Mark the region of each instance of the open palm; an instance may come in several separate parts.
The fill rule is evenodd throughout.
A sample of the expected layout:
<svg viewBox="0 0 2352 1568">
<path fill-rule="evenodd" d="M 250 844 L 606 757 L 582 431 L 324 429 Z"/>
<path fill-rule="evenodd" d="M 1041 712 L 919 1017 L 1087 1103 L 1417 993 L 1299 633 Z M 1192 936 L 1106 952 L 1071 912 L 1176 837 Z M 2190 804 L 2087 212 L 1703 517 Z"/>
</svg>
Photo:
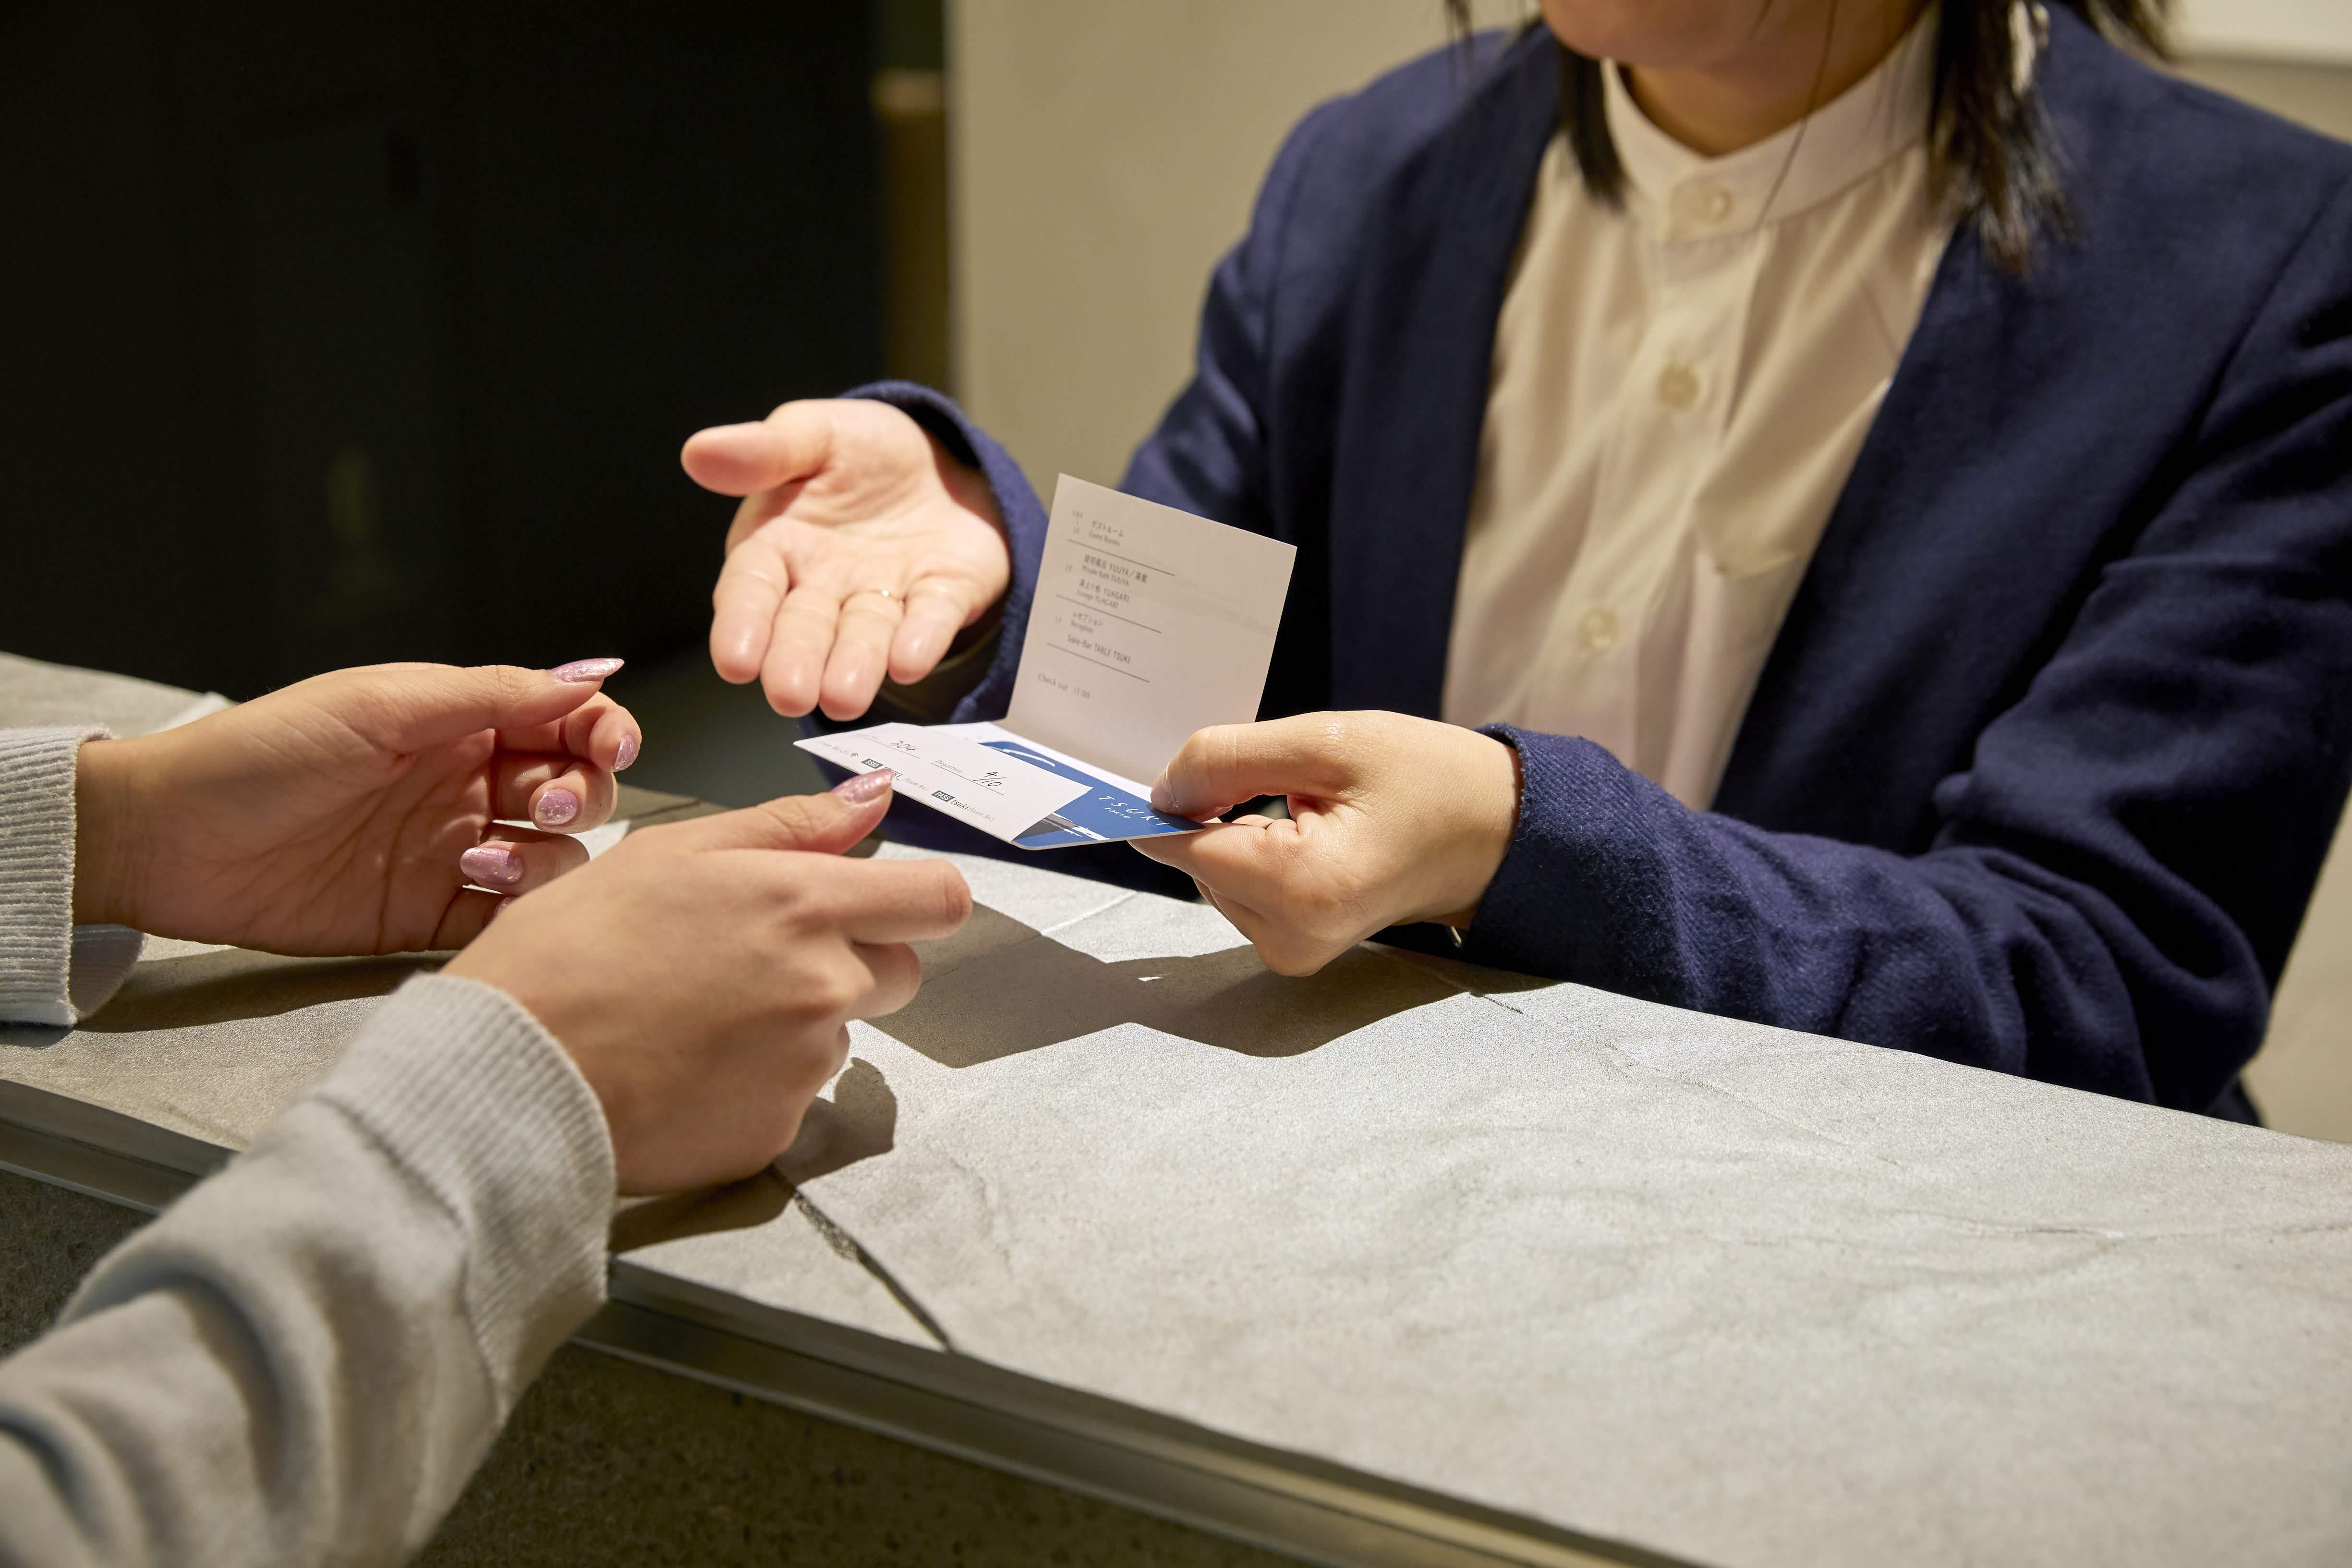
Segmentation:
<svg viewBox="0 0 2352 1568">
<path fill-rule="evenodd" d="M 683 458 L 689 474 L 709 489 L 744 498 L 727 539 L 727 556 L 715 593 L 710 652 L 721 676 L 739 683 L 760 678 L 772 708 L 795 717 L 817 708 L 842 721 L 865 713 L 885 677 L 906 684 L 929 674 L 957 637 L 1003 595 L 1010 578 L 1010 558 L 992 494 L 983 478 L 954 458 L 902 411 L 872 400 L 835 400 L 786 404 L 763 422 L 704 430 L 688 443 Z"/>
<path fill-rule="evenodd" d="M 587 680 L 520 668 L 404 665 L 332 672 L 163 734 L 85 748 L 76 918 L 114 920 L 152 933 L 302 954 L 356 954 L 455 948 L 479 933 L 502 900 L 585 862 L 585 850 L 565 835 L 602 823 L 612 811 L 614 768 L 634 759 L 639 740 L 635 721 Z M 539 821 L 543 828 L 493 826 L 503 818 Z"/>
</svg>

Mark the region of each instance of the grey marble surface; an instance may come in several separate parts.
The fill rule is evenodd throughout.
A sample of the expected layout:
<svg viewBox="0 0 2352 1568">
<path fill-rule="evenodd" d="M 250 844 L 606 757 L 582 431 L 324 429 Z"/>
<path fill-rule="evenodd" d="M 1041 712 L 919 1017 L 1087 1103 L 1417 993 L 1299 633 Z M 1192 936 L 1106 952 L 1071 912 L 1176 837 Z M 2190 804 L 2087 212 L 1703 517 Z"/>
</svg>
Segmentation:
<svg viewBox="0 0 2352 1568">
<path fill-rule="evenodd" d="M 928 953 L 926 992 L 907 1013 L 861 1030 L 823 1137 L 784 1167 L 962 1352 L 1234 1434 L 1567 1526 L 1718 1563 L 2352 1561 L 2352 1151 L 1911 1058 L 1365 949 L 1310 983 L 1265 974 L 1211 910 L 1073 885 L 1045 870 L 968 862 L 985 910 L 965 935 Z M 636 1259 L 698 1279 L 712 1257 L 775 1247 L 793 1215 L 688 1255 L 655 1246 Z M 810 1310 L 796 1272 L 749 1287 L 758 1299 Z"/>
<path fill-rule="evenodd" d="M 1289 1560 L 1049 1486 L 574 1345 L 561 1349 L 529 1388 L 446 1521 L 417 1561 L 420 1568 L 720 1568 L 812 1564 L 828 1568 L 1009 1568 L 1115 1563 L 1125 1568 L 1282 1568 Z M 40 1333 L 103 1252 L 147 1220 L 136 1211 L 0 1171 L 0 1355 Z"/>
<path fill-rule="evenodd" d="M 634 1261 L 746 1297 L 988 1362 L 1237 1436 L 1564 1526 L 1716 1563 L 2352 1562 L 2352 1149 L 2127 1104 L 1906 1057 L 1365 948 L 1308 982 L 1266 974 L 1213 910 L 1066 879 L 1035 864 L 964 863 L 983 908 L 965 933 L 926 952 L 926 991 L 903 1015 L 857 1030 L 853 1059 L 775 1176 L 620 1215 L 615 1241 Z M 0 1074 L 238 1144 L 327 1061 L 402 966 L 273 963 L 216 950 L 166 950 L 85 1030 L 0 1046 Z"/>
</svg>

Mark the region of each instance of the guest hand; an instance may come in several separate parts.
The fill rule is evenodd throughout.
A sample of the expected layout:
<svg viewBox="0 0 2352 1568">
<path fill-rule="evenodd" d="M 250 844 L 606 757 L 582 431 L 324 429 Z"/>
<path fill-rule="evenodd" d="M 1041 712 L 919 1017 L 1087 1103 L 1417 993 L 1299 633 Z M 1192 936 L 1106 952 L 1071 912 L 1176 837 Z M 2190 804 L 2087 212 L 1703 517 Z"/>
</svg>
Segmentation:
<svg viewBox="0 0 2352 1568">
<path fill-rule="evenodd" d="M 930 673 L 955 637 L 1003 595 L 1010 580 L 1010 555 L 991 487 L 903 413 L 877 401 L 849 399 L 788 403 L 760 423 L 704 429 L 687 442 L 681 459 L 694 480 L 717 493 L 745 497 L 727 538 L 727 557 L 715 590 L 710 649 L 719 674 L 739 685 L 759 676 L 772 708 L 797 717 L 817 707 L 837 721 L 864 714 L 885 677 L 908 684 Z"/>
<path fill-rule="evenodd" d="M 612 773 L 635 759 L 641 737 L 635 721 L 598 689 L 620 661 L 600 658 L 546 672 L 509 667 L 383 666 L 327 673 L 175 730 L 82 746 L 77 780 L 76 921 L 121 923 L 154 934 L 302 954 L 356 954 L 460 947 L 479 932 L 502 901 L 586 863 L 585 849 L 567 837 L 606 820 L 615 797 Z M 544 830 L 491 826 L 493 818 L 529 818 Z"/>
<path fill-rule="evenodd" d="M 1144 855 L 1192 875 L 1204 896 L 1255 944 L 1267 967 L 1282 974 L 1311 974 L 1361 940 L 1391 925 L 1425 921 L 1466 927 L 1516 830 L 1519 785 L 1517 754 L 1509 746 L 1467 729 L 1386 712 L 1317 713 L 1270 722 L 1205 729 L 1191 738 L 1152 787 L 1153 806 L 1193 818 L 1208 818 L 1259 795 L 1287 795 L 1291 818 L 1245 817 L 1194 834 L 1133 840 Z"/>
<path fill-rule="evenodd" d="M 969 917 L 971 898 L 961 874 L 944 861 L 860 861 L 839 857 L 879 824 L 890 796 L 888 773 L 859 774 L 828 795 L 797 797 L 635 834 L 581 873 L 518 903 L 446 970 L 496 985 L 516 997 L 565 1047 L 600 1098 L 613 1139 L 622 1192 L 660 1192 L 708 1184 L 755 1173 L 791 1145 L 810 1100 L 846 1060 L 848 1020 L 895 1012 L 917 993 L 921 966 L 906 942 L 949 936 Z"/>
</svg>

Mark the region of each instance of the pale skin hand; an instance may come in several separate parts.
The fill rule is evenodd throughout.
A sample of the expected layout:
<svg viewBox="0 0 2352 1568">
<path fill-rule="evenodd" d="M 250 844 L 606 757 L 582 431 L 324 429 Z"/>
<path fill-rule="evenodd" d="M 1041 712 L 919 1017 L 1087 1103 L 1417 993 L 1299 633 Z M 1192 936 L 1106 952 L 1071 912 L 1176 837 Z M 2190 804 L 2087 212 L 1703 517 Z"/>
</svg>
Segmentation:
<svg viewBox="0 0 2352 1568">
<path fill-rule="evenodd" d="M 642 736 L 634 717 L 599 692 L 600 682 L 518 668 L 388 665 L 325 674 L 180 728 L 142 738 L 85 743 L 77 768 L 76 922 L 116 922 L 160 935 L 297 954 L 357 954 L 458 948 L 483 930 L 501 902 L 587 862 L 584 849 L 566 835 L 602 824 L 613 810 L 614 769 L 635 757 Z M 510 873 L 498 894 L 473 888 L 460 857 L 485 845 Z M 494 818 L 533 818 L 550 830 L 491 826 Z"/>
<path fill-rule="evenodd" d="M 920 963 L 905 942 L 949 936 L 969 917 L 971 898 L 961 874 L 944 861 L 848 860 L 839 856 L 878 825 L 889 800 L 888 774 L 860 775 L 829 795 L 800 797 L 635 834 L 578 874 L 517 902 L 446 970 L 496 985 L 519 1000 L 567 1050 L 599 1098 L 614 1143 L 621 1191 L 653 1194 L 710 1184 L 756 1173 L 790 1147 L 810 1100 L 846 1061 L 848 1020 L 895 1012 L 916 994 Z"/>
<path fill-rule="evenodd" d="M 707 489 L 743 499 L 727 539 L 727 556 L 714 593 L 710 650 L 718 673 L 738 685 L 759 678 L 774 710 L 795 718 L 820 707 L 833 720 L 853 720 L 867 710 L 884 679 L 910 684 L 931 672 L 955 638 L 1002 597 L 1010 580 L 1010 555 L 993 495 L 982 476 L 953 457 L 903 412 L 879 402 L 855 399 L 786 403 L 762 422 L 704 429 L 688 441 L 681 458 L 688 473 Z"/>
<path fill-rule="evenodd" d="M 1206 729 L 1192 736 L 1153 784 L 1153 805 L 1202 820 L 1260 795 L 1286 795 L 1289 820 L 1249 816 L 1195 834 L 1134 840 L 1138 851 L 1192 875 L 1204 896 L 1254 943 L 1269 970 L 1293 975 L 1311 974 L 1362 940 L 1389 926 L 1427 921 L 1465 927 L 1500 865 L 1516 828 L 1520 784 L 1517 752 L 1501 742 L 1460 727 L 1374 710 L 1307 715 L 1270 722 Z"/>
</svg>

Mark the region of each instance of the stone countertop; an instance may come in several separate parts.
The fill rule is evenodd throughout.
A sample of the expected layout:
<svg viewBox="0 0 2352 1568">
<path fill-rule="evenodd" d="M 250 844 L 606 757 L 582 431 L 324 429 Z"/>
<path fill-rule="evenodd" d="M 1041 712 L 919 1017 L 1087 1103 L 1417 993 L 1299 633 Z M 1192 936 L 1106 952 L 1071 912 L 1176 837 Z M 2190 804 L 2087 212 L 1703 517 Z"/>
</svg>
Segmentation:
<svg viewBox="0 0 2352 1568">
<path fill-rule="evenodd" d="M 1367 948 L 1305 983 L 1269 975 L 1209 909 L 1071 882 L 1044 868 L 963 861 L 984 908 L 965 934 L 926 953 L 926 991 L 904 1014 L 857 1028 L 853 1060 L 781 1169 L 805 1202 L 757 1227 L 646 1247 L 635 1260 L 807 1311 L 808 1276 L 758 1267 L 810 1213 L 855 1238 L 869 1269 L 954 1352 L 1219 1430 L 1571 1529 L 1715 1563 L 2324 1563 L 2352 1559 L 2352 1150 L 1936 1062 Z"/>
<path fill-rule="evenodd" d="M 925 993 L 900 1016 L 856 1029 L 853 1058 L 776 1172 L 719 1192 L 625 1208 L 615 1247 L 638 1267 L 940 1354 L 975 1360 L 1244 1440 L 1565 1529 L 1722 1564 L 2037 1563 L 2332 1563 L 2352 1559 L 2352 1150 L 1858 1047 L 1365 947 L 1307 982 L 1267 974 L 1213 910 L 1067 879 L 1035 862 L 961 861 L 982 907 L 964 934 L 927 949 Z M 0 1074 L 233 1148 L 302 1088 L 415 961 L 296 962 L 160 943 L 119 1000 L 81 1031 L 0 1044 Z"/>
</svg>

